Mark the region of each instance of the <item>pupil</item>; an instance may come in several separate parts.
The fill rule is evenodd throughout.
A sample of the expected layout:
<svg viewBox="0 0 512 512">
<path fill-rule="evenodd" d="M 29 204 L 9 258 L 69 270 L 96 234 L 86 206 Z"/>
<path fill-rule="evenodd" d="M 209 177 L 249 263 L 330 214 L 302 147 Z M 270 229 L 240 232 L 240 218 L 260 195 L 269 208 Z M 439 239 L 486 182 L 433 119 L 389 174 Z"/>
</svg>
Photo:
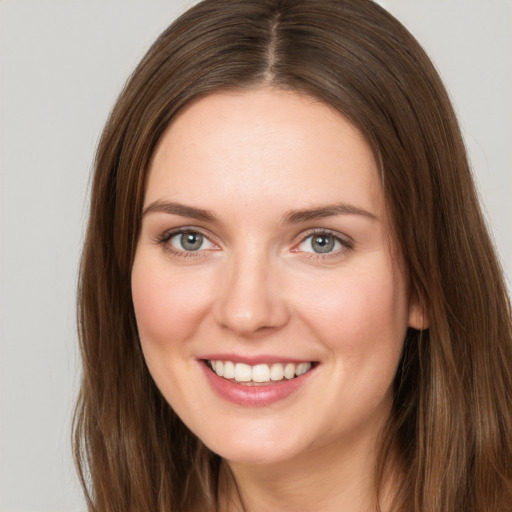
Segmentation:
<svg viewBox="0 0 512 512">
<path fill-rule="evenodd" d="M 334 240 L 332 236 L 326 235 L 321 235 L 315 237 L 312 242 L 313 250 L 318 253 L 325 253 L 329 252 L 333 249 L 334 245 Z"/>
<path fill-rule="evenodd" d="M 203 240 L 203 236 L 197 233 L 183 233 L 181 237 L 181 244 L 184 249 L 188 251 L 195 251 L 200 249 Z"/>
</svg>

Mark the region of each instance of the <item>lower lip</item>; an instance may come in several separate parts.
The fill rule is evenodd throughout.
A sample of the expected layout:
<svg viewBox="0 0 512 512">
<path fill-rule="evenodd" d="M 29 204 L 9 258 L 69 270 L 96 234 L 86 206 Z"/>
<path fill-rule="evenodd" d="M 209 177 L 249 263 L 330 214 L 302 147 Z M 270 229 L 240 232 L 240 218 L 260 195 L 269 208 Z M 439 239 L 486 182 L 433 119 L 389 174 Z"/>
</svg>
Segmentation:
<svg viewBox="0 0 512 512">
<path fill-rule="evenodd" d="M 289 380 L 284 380 L 264 385 L 259 385 L 251 386 L 235 383 L 218 376 L 204 361 L 200 361 L 202 368 L 207 380 L 215 392 L 224 399 L 238 405 L 247 406 L 267 406 L 284 399 L 291 395 L 306 383 L 313 369 L 300 376 Z"/>
</svg>

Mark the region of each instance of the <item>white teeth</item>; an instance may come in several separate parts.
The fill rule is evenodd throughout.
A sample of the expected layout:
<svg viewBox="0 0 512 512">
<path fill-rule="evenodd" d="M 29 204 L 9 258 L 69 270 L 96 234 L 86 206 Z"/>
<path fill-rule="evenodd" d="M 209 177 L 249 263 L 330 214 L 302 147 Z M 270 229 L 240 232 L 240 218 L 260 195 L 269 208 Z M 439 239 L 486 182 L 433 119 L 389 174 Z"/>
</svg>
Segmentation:
<svg viewBox="0 0 512 512">
<path fill-rule="evenodd" d="M 295 365 L 292 363 L 288 363 L 284 368 L 284 377 L 287 379 L 292 379 L 295 375 Z"/>
<path fill-rule="evenodd" d="M 242 363 L 236 363 L 229 361 L 211 360 L 210 364 L 214 372 L 219 376 L 229 380 L 233 379 L 237 382 L 243 382 L 266 383 L 272 381 L 280 381 L 285 378 L 289 380 L 304 374 L 310 370 L 313 365 L 309 362 L 305 362 L 296 364 L 292 363 L 283 364 L 279 363 L 275 363 L 271 365 L 265 364 L 259 364 L 252 366 Z"/>
<path fill-rule="evenodd" d="M 252 369 L 252 380 L 255 382 L 260 382 L 258 383 L 267 382 L 270 380 L 270 370 L 268 365 L 266 364 L 261 364 L 254 366 Z"/>
<path fill-rule="evenodd" d="M 273 381 L 278 381 L 283 379 L 284 375 L 284 370 L 283 365 L 279 363 L 274 363 L 276 364 L 272 364 L 270 371 L 270 379 Z"/>
<path fill-rule="evenodd" d="M 214 369 L 218 376 L 223 376 L 223 369 L 224 363 L 221 361 L 217 361 Z"/>
<path fill-rule="evenodd" d="M 223 373 L 223 377 L 227 379 L 231 379 L 235 378 L 235 366 L 233 362 L 229 361 L 225 361 L 224 364 Z"/>
<path fill-rule="evenodd" d="M 238 382 L 247 382 L 251 381 L 252 373 L 251 368 L 249 365 L 241 363 L 236 363 L 234 367 L 234 374 L 235 372 L 234 379 Z"/>
<path fill-rule="evenodd" d="M 307 372 L 311 367 L 311 363 L 301 363 L 297 365 L 295 372 L 296 376 L 299 376 Z"/>
</svg>

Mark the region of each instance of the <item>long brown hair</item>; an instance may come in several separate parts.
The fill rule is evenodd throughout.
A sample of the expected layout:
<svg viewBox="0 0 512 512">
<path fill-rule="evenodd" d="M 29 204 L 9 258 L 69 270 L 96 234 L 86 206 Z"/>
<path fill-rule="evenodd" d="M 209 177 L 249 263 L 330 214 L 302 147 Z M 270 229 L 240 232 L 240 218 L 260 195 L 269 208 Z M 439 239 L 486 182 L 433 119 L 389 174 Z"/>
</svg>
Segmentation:
<svg viewBox="0 0 512 512">
<path fill-rule="evenodd" d="M 131 298 L 130 274 L 140 227 L 145 180 L 149 161 L 162 133 L 180 110 L 192 100 L 219 89 L 252 87 L 264 84 L 308 94 L 336 108 L 362 131 L 371 145 L 381 168 L 382 184 L 397 240 L 407 266 L 411 291 L 422 304 L 430 327 L 422 332 L 409 330 L 395 383 L 393 411 L 384 435 L 376 476 L 376 491 L 381 488 L 391 454 L 398 446 L 403 471 L 394 498 L 393 511 L 503 512 L 512 508 L 512 333 L 510 304 L 500 268 L 480 210 L 458 124 L 441 80 L 422 48 L 399 22 L 370 0 L 203 0 L 179 18 L 158 38 L 130 78 L 115 105 L 103 133 L 96 156 L 89 225 L 83 252 L 79 285 L 79 330 L 83 364 L 83 380 L 75 417 L 75 454 L 90 511 L 162 512 L 215 509 L 219 460 L 188 430 L 165 401 L 150 377 L 141 352 Z"/>
</svg>

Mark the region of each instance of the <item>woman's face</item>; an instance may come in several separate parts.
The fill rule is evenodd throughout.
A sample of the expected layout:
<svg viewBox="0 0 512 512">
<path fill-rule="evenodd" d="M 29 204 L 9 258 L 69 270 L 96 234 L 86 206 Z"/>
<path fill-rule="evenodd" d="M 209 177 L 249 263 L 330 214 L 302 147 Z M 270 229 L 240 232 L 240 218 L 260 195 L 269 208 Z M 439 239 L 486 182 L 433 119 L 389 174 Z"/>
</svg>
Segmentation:
<svg viewBox="0 0 512 512">
<path fill-rule="evenodd" d="M 248 91 L 212 94 L 193 103 L 169 126 L 154 154 L 147 183 L 142 227 L 132 272 L 133 299 L 142 347 L 150 371 L 161 392 L 182 420 L 208 447 L 228 460 L 255 463 L 280 462 L 305 454 L 373 440 L 390 412 L 393 381 L 408 325 L 417 326 L 418 309 L 410 303 L 403 269 L 393 246 L 375 159 L 362 134 L 336 111 L 317 100 L 291 92 L 257 89 Z"/>
</svg>

